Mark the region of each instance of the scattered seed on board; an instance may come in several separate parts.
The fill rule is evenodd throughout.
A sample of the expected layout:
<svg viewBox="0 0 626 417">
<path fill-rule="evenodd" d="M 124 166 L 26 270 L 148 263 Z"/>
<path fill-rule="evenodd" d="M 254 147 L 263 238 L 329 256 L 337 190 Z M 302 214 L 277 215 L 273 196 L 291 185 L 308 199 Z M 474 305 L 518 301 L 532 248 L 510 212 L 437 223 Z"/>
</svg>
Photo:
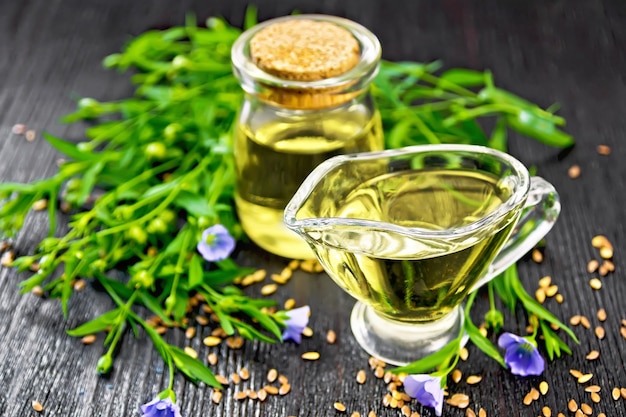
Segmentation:
<svg viewBox="0 0 626 417">
<path fill-rule="evenodd" d="M 612 389 L 612 396 L 613 400 L 617 401 L 620 397 L 621 396 L 620 389 L 616 387 Z"/>
<path fill-rule="evenodd" d="M 25 133 L 25 137 L 27 141 L 31 142 L 35 140 L 36 138 L 36 132 L 33 130 L 27 130 Z"/>
<path fill-rule="evenodd" d="M 249 398 L 254 400 L 258 398 L 258 396 L 257 392 L 251 389 L 249 389 L 246 391 L 248 398 Z"/>
<path fill-rule="evenodd" d="M 409 406 L 407 405 L 403 405 L 401 408 L 401 412 L 404 417 L 410 417 L 411 411 Z"/>
<path fill-rule="evenodd" d="M 535 292 L 535 297 L 538 302 L 542 304 L 545 302 L 546 298 L 546 293 L 544 288 L 538 288 Z"/>
<path fill-rule="evenodd" d="M 243 381 L 247 380 L 250 378 L 250 374 L 248 370 L 245 368 L 241 368 L 239 372 L 239 375 Z"/>
<path fill-rule="evenodd" d="M 290 384 L 284 384 L 280 386 L 278 394 L 282 396 L 287 394 L 290 392 L 291 388 Z"/>
<path fill-rule="evenodd" d="M 291 298 L 290 298 L 285 301 L 284 306 L 285 310 L 290 310 L 294 308 L 296 304 L 296 303 L 295 299 Z"/>
<path fill-rule="evenodd" d="M 585 316 L 581 316 L 580 320 L 580 324 L 585 328 L 588 329 L 592 326 L 591 325 L 588 318 Z"/>
<path fill-rule="evenodd" d="M 559 293 L 555 295 L 555 300 L 558 302 L 556 303 L 562 304 L 564 300 L 563 295 Z"/>
<path fill-rule="evenodd" d="M 364 384 L 366 381 L 366 374 L 364 370 L 360 370 L 357 372 L 356 379 L 357 383 L 362 384 Z"/>
<path fill-rule="evenodd" d="M 37 412 L 42 412 L 44 409 L 43 405 L 38 401 L 34 400 L 31 404 L 34 411 L 35 410 Z"/>
<path fill-rule="evenodd" d="M 277 287 L 278 288 L 276 284 L 266 284 L 268 285 L 264 285 L 261 289 L 261 294 L 265 296 L 267 296 L 273 294 L 277 291 Z"/>
<path fill-rule="evenodd" d="M 40 211 L 45 210 L 48 206 L 48 200 L 46 199 L 42 199 L 35 201 L 32 206 L 32 209 L 35 211 Z"/>
<path fill-rule="evenodd" d="M 597 312 L 597 317 L 599 321 L 604 322 L 607 318 L 607 314 L 605 309 L 604 308 L 600 308 Z"/>
<path fill-rule="evenodd" d="M 96 335 L 92 334 L 88 335 L 87 335 L 82 338 L 81 341 L 84 345 L 88 345 L 93 344 L 96 340 Z"/>
<path fill-rule="evenodd" d="M 575 400 L 574 399 L 570 399 L 570 400 L 568 403 L 568 410 L 572 412 L 574 412 L 578 410 L 578 406 Z"/>
<path fill-rule="evenodd" d="M 540 396 L 540 392 L 537 389 L 533 387 L 530 391 L 530 394 L 533 400 L 538 400 Z"/>
<path fill-rule="evenodd" d="M 595 403 L 599 403 L 601 400 L 601 399 L 600 395 L 596 392 L 592 392 L 590 395 L 591 400 Z"/>
<path fill-rule="evenodd" d="M 613 249 L 610 247 L 605 246 L 601 248 L 600 248 L 599 252 L 601 257 L 604 259 L 611 259 L 613 256 Z"/>
<path fill-rule="evenodd" d="M 273 383 L 278 377 L 278 373 L 276 369 L 273 368 L 268 371 L 267 376 L 266 378 L 269 383 Z"/>
<path fill-rule="evenodd" d="M 226 343 L 228 347 L 234 350 L 239 349 L 243 346 L 243 338 L 239 336 L 235 336 L 237 337 L 229 337 L 226 339 Z"/>
<path fill-rule="evenodd" d="M 327 334 L 326 335 L 326 340 L 328 344 L 334 344 L 336 341 L 336 334 L 334 330 L 328 330 Z"/>
<path fill-rule="evenodd" d="M 222 395 L 221 391 L 214 391 L 211 398 L 214 403 L 217 404 L 221 401 L 222 397 Z"/>
<path fill-rule="evenodd" d="M 187 339 L 191 339 L 195 336 L 196 332 L 196 329 L 193 327 L 188 327 L 185 332 L 185 336 Z"/>
<path fill-rule="evenodd" d="M 312 328 L 311 330 L 311 328 L 307 326 L 307 327 L 304 328 L 302 332 L 302 335 L 306 337 L 312 337 L 314 333 Z"/>
<path fill-rule="evenodd" d="M 537 249 L 533 249 L 531 256 L 533 261 L 536 263 L 542 263 L 543 261 L 543 255 L 541 251 Z"/>
<path fill-rule="evenodd" d="M 549 386 L 547 382 L 546 381 L 542 381 L 539 385 L 539 390 L 542 395 L 546 395 L 549 389 Z"/>
<path fill-rule="evenodd" d="M 583 376 L 583 373 L 575 369 L 570 369 L 569 373 L 573 376 L 578 379 L 579 378 Z"/>
<path fill-rule="evenodd" d="M 487 413 L 485 409 L 484 408 L 480 408 L 478 414 L 479 417 L 487 417 Z"/>
<path fill-rule="evenodd" d="M 343 412 L 345 412 L 346 408 L 346 407 L 343 403 L 339 402 L 335 402 L 334 404 L 334 408 L 338 411 Z"/>
<path fill-rule="evenodd" d="M 601 326 L 597 326 L 595 329 L 595 334 L 598 339 L 604 339 L 605 335 L 605 331 L 603 327 Z"/>
<path fill-rule="evenodd" d="M 212 353 L 207 356 L 207 359 L 210 365 L 216 365 L 218 361 L 218 358 L 216 354 L 214 353 Z"/>
<path fill-rule="evenodd" d="M 280 374 L 278 377 L 278 382 L 282 385 L 288 384 L 289 381 L 285 375 Z"/>
<path fill-rule="evenodd" d="M 597 153 L 601 155 L 606 156 L 610 155 L 611 151 L 611 149 L 609 146 L 605 145 L 597 145 L 596 149 Z"/>
<path fill-rule="evenodd" d="M 482 377 L 478 375 L 471 375 L 467 377 L 466 382 L 467 384 L 472 385 L 479 383 L 482 379 Z"/>
<path fill-rule="evenodd" d="M 192 348 L 188 346 L 187 345 L 184 349 L 184 352 L 189 356 L 195 359 L 196 358 L 198 357 L 198 353 Z"/>
<path fill-rule="evenodd" d="M 207 317 L 199 315 L 195 318 L 198 324 L 202 325 L 200 326 L 205 326 L 209 324 L 209 320 Z"/>
<path fill-rule="evenodd" d="M 538 282 L 539 287 L 544 288 L 546 288 L 550 286 L 551 284 L 551 276 L 543 276 Z"/>
<path fill-rule="evenodd" d="M 462 373 L 459 369 L 455 369 L 452 373 L 452 380 L 456 383 L 458 383 L 462 378 Z"/>
<path fill-rule="evenodd" d="M 228 379 L 222 375 L 218 375 L 220 374 L 216 375 L 215 376 L 216 380 L 222 385 L 228 385 L 229 383 Z"/>
<path fill-rule="evenodd" d="M 239 391 L 241 392 L 237 392 L 234 397 L 237 400 L 242 400 L 248 397 L 247 393 L 244 391 Z"/>
<path fill-rule="evenodd" d="M 550 417 L 552 416 L 552 412 L 550 408 L 548 406 L 544 406 L 542 409 L 542 414 L 546 417 Z"/>
<path fill-rule="evenodd" d="M 377 366 L 374 371 L 374 373 L 375 377 L 379 379 L 383 378 L 385 373 L 384 368 L 380 367 L 382 366 Z"/>
<path fill-rule="evenodd" d="M 545 293 L 547 297 L 554 297 L 558 292 L 558 286 L 556 285 L 551 285 L 545 289 Z"/>
<path fill-rule="evenodd" d="M 264 389 L 260 389 L 257 393 L 258 400 L 259 399 L 262 403 L 266 399 L 268 394 Z"/>
<path fill-rule="evenodd" d="M 600 279 L 596 278 L 592 278 L 589 282 L 590 287 L 595 290 L 598 290 L 602 288 L 602 283 Z"/>
<path fill-rule="evenodd" d="M 320 353 L 315 351 L 310 351 L 312 352 L 306 352 L 301 355 L 302 359 L 308 360 L 311 361 L 315 361 L 319 359 L 320 357 Z"/>
<path fill-rule="evenodd" d="M 597 260 L 593 259 L 594 260 L 589 261 L 587 265 L 587 269 L 588 273 L 593 273 L 597 271 L 599 267 L 599 263 Z"/>
<path fill-rule="evenodd" d="M 589 360 L 593 360 L 597 359 L 600 355 L 599 351 L 595 350 L 592 350 L 586 355 L 586 359 Z"/>
<path fill-rule="evenodd" d="M 232 373 L 230 378 L 233 383 L 233 384 L 238 385 L 241 381 L 241 380 L 240 376 L 236 373 Z"/>
<path fill-rule="evenodd" d="M 26 132 L 27 128 L 26 125 L 19 123 L 12 126 L 12 133 L 18 135 L 22 135 Z"/>
<path fill-rule="evenodd" d="M 267 385 L 263 387 L 263 391 L 264 389 L 268 394 L 273 395 L 274 395 L 278 394 L 279 390 L 277 387 L 271 385 Z"/>
<path fill-rule="evenodd" d="M 461 360 L 465 361 L 468 359 L 469 353 L 468 349 L 464 347 L 459 351 L 459 356 Z"/>
<path fill-rule="evenodd" d="M 580 405 L 580 409 L 584 414 L 589 415 L 591 415 L 593 412 L 592 407 L 589 405 L 585 403 L 583 403 Z"/>
<path fill-rule="evenodd" d="M 469 405 L 469 398 L 466 394 L 462 394 L 458 393 L 453 395 L 445 402 L 449 404 L 449 405 L 454 406 L 460 408 L 467 408 Z"/>
<path fill-rule="evenodd" d="M 585 374 L 578 378 L 577 381 L 578 383 L 583 384 L 590 381 L 593 377 L 593 374 L 589 373 L 587 374 Z"/>
<path fill-rule="evenodd" d="M 580 166 L 578 165 L 572 165 L 568 170 L 568 174 L 570 178 L 575 179 L 579 177 L 581 172 Z"/>
<path fill-rule="evenodd" d="M 620 389 L 620 393 L 622 397 L 622 398 L 626 400 L 626 388 L 622 388 Z"/>
<path fill-rule="evenodd" d="M 205 346 L 212 347 L 219 345 L 222 341 L 222 339 L 218 337 L 214 336 L 208 336 L 203 339 L 203 343 Z"/>
<path fill-rule="evenodd" d="M 620 329 L 620 333 L 625 340 L 626 338 L 626 327 L 621 327 Z"/>
<path fill-rule="evenodd" d="M 585 414 L 581 411 L 583 410 L 578 409 L 575 413 L 575 417 L 585 417 Z"/>
<path fill-rule="evenodd" d="M 368 416 L 366 417 L 377 417 L 376 413 L 373 411 L 369 411 Z"/>
</svg>

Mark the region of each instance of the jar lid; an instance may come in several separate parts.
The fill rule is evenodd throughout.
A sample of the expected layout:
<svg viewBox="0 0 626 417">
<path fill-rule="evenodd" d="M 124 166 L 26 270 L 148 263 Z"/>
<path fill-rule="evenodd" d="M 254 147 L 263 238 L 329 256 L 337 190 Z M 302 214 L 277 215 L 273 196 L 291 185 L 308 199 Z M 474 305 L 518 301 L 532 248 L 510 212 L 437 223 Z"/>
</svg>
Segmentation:
<svg viewBox="0 0 626 417">
<path fill-rule="evenodd" d="M 334 16 L 310 14 L 280 17 L 263 22 L 245 31 L 233 44 L 231 56 L 234 72 L 244 90 L 275 106 L 293 109 L 322 109 L 342 104 L 359 95 L 370 83 L 377 73 L 381 52 L 380 42 L 368 29 L 350 20 Z"/>
<path fill-rule="evenodd" d="M 355 37 L 346 29 L 331 22 L 307 19 L 296 19 L 273 23 L 256 33 L 250 40 L 250 56 L 259 68 L 282 79 L 308 81 L 321 80 L 342 74 L 351 69 L 360 61 L 360 46 Z"/>
</svg>

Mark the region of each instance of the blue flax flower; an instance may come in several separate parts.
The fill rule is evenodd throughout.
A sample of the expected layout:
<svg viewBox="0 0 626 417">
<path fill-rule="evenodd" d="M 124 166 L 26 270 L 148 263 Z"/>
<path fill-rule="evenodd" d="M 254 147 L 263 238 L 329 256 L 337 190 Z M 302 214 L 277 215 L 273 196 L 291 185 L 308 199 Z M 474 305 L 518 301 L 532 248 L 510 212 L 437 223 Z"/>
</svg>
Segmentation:
<svg viewBox="0 0 626 417">
<path fill-rule="evenodd" d="M 541 375 L 544 369 L 545 363 L 536 346 L 531 340 L 511 333 L 505 332 L 498 338 L 498 345 L 506 350 L 504 359 L 511 372 L 516 375 L 524 376 L 535 375 Z"/>
<path fill-rule="evenodd" d="M 444 397 L 444 391 L 442 387 L 442 381 L 440 377 L 436 377 L 424 374 L 419 374 L 417 375 L 408 375 L 403 382 L 405 391 L 408 395 L 415 399 L 425 406 L 434 408 L 437 416 L 441 416 Z"/>
<path fill-rule="evenodd" d="M 230 256 L 235 247 L 236 242 L 235 240 L 224 226 L 220 224 L 217 224 L 203 231 L 201 240 L 197 245 L 197 249 L 206 261 L 212 262 L 222 260 Z"/>
<path fill-rule="evenodd" d="M 309 306 L 305 306 L 287 311 L 284 313 L 289 317 L 283 323 L 287 326 L 283 332 L 282 337 L 283 341 L 291 340 L 299 344 L 301 341 L 302 333 L 309 321 L 310 311 Z"/>
<path fill-rule="evenodd" d="M 179 408 L 169 397 L 164 399 L 160 399 L 157 397 L 150 402 L 141 406 L 142 417 L 182 417 Z"/>
</svg>

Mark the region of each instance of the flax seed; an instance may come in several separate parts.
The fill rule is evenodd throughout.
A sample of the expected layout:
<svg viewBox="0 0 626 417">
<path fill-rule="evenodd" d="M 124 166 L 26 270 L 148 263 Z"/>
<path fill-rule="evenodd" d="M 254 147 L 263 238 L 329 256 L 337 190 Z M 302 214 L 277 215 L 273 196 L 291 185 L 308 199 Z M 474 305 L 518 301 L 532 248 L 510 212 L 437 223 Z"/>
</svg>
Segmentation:
<svg viewBox="0 0 626 417">
<path fill-rule="evenodd" d="M 263 387 L 263 390 L 267 392 L 268 394 L 273 395 L 277 395 L 279 391 L 280 390 L 276 387 L 271 385 L 267 385 Z"/>
<path fill-rule="evenodd" d="M 606 417 L 606 414 L 604 413 L 600 413 L 596 416 L 599 417 Z"/>
<path fill-rule="evenodd" d="M 266 284 L 268 285 L 264 285 L 261 289 L 261 294 L 265 296 L 268 296 L 275 293 L 276 292 L 278 287 L 277 286 L 276 284 Z"/>
<path fill-rule="evenodd" d="M 485 409 L 481 408 L 480 407 L 478 414 L 479 417 L 487 417 L 487 413 Z"/>
<path fill-rule="evenodd" d="M 357 372 L 356 379 L 357 383 L 362 384 L 364 384 L 366 381 L 366 374 L 364 370 L 360 370 Z"/>
<path fill-rule="evenodd" d="M 164 335 L 167 331 L 167 327 L 163 326 L 157 326 L 155 329 L 156 332 L 160 335 Z"/>
<path fill-rule="evenodd" d="M 610 155 L 611 151 L 611 149 L 609 146 L 605 145 L 597 145 L 596 148 L 597 153 L 600 155 L 606 156 Z"/>
<path fill-rule="evenodd" d="M 572 165 L 568 170 L 568 175 L 571 179 L 575 179 L 579 177 L 581 173 L 581 170 L 579 165 Z"/>
<path fill-rule="evenodd" d="M 601 391 L 601 387 L 597 385 L 593 385 L 586 387 L 584 390 L 589 393 L 596 393 Z"/>
<path fill-rule="evenodd" d="M 469 404 L 469 398 L 466 394 L 458 393 L 454 394 L 445 402 L 449 404 L 449 405 L 461 408 L 466 408 Z M 461 405 L 466 403 L 468 404 L 464 406 L 466 407 L 461 407 Z"/>
<path fill-rule="evenodd" d="M 356 412 L 353 412 L 350 417 L 360 417 L 360 413 Z"/>
<path fill-rule="evenodd" d="M 602 288 L 602 281 L 597 278 L 592 278 L 589 282 L 590 287 L 595 290 L 598 290 Z"/>
<path fill-rule="evenodd" d="M 222 375 L 218 375 L 220 374 L 216 375 L 215 376 L 216 380 L 222 385 L 227 385 L 229 384 L 229 380 L 225 377 Z"/>
<path fill-rule="evenodd" d="M 542 381 L 539 385 L 539 390 L 542 395 L 546 395 L 549 389 L 549 386 L 547 382 L 546 381 Z"/>
<path fill-rule="evenodd" d="M 304 328 L 302 332 L 302 335 L 306 337 L 312 337 L 314 333 L 312 328 L 311 330 L 311 328 L 307 326 L 307 327 Z"/>
<path fill-rule="evenodd" d="M 192 348 L 188 346 L 187 345 L 184 349 L 184 352 L 189 356 L 193 358 L 197 358 L 198 357 L 198 353 Z"/>
<path fill-rule="evenodd" d="M 587 329 L 588 329 L 592 326 L 591 325 L 588 318 L 585 316 L 581 316 L 581 318 L 580 322 L 583 327 Z"/>
<path fill-rule="evenodd" d="M 469 352 L 467 348 L 463 347 L 459 352 L 459 356 L 461 360 L 465 361 L 468 359 L 469 353 Z"/>
<path fill-rule="evenodd" d="M 246 391 L 248 398 L 255 400 L 259 397 L 258 396 L 257 392 L 251 389 L 249 389 Z"/>
<path fill-rule="evenodd" d="M 218 405 L 222 398 L 222 393 L 219 391 L 214 391 L 212 394 L 211 398 L 213 402 L 214 403 Z"/>
<path fill-rule="evenodd" d="M 268 371 L 267 376 L 266 378 L 269 383 L 273 383 L 278 377 L 278 373 L 276 369 L 273 368 Z"/>
<path fill-rule="evenodd" d="M 593 273 L 597 271 L 599 266 L 599 262 L 597 260 L 593 259 L 594 260 L 589 261 L 587 265 L 587 269 L 588 273 Z"/>
<path fill-rule="evenodd" d="M 559 293 L 555 295 L 555 300 L 558 302 L 556 303 L 562 304 L 564 300 L 563 295 Z"/>
<path fill-rule="evenodd" d="M 542 304 L 545 302 L 546 298 L 546 293 L 544 288 L 538 288 L 535 292 L 535 297 L 538 302 Z"/>
<path fill-rule="evenodd" d="M 376 413 L 373 411 L 371 411 L 369 412 L 367 417 L 377 417 Z"/>
<path fill-rule="evenodd" d="M 383 378 L 385 373 L 384 368 L 377 366 L 374 371 L 374 373 L 375 377 L 379 379 Z"/>
<path fill-rule="evenodd" d="M 543 255 L 541 251 L 537 249 L 533 249 L 531 255 L 532 260 L 536 263 L 538 263 L 538 264 L 543 262 Z"/>
<path fill-rule="evenodd" d="M 229 337 L 226 339 L 226 343 L 229 348 L 234 350 L 239 349 L 243 346 L 243 338 L 239 336 L 234 336 L 236 337 Z"/>
<path fill-rule="evenodd" d="M 388 407 L 389 407 L 391 402 L 392 398 L 390 394 L 386 394 L 383 398 L 382 400 L 383 406 Z"/>
<path fill-rule="evenodd" d="M 595 329 L 595 334 L 597 338 L 601 340 L 604 339 L 605 335 L 605 331 L 603 327 L 601 326 L 597 326 Z"/>
<path fill-rule="evenodd" d="M 623 338 L 626 339 L 626 327 L 621 327 L 620 329 L 620 333 Z"/>
<path fill-rule="evenodd" d="M 585 417 L 585 414 L 581 411 L 583 410 L 577 409 L 575 413 L 575 417 Z"/>
<path fill-rule="evenodd" d="M 235 394 L 234 397 L 237 400 L 243 400 L 247 398 L 248 396 L 246 391 L 240 391 Z"/>
<path fill-rule="evenodd" d="M 44 292 L 42 287 L 40 286 L 35 286 L 31 291 L 33 295 L 39 296 L 39 297 L 43 296 Z"/>
<path fill-rule="evenodd" d="M 590 381 L 593 377 L 593 374 L 589 373 L 587 374 L 585 374 L 578 378 L 577 381 L 578 383 L 583 384 Z"/>
<path fill-rule="evenodd" d="M 267 275 L 267 271 L 264 269 L 261 269 L 257 270 L 251 275 L 255 283 L 256 282 L 260 282 L 264 280 Z"/>
<path fill-rule="evenodd" d="M 597 235 L 592 238 L 591 243 L 593 247 L 599 249 L 603 247 L 608 247 L 612 248 L 612 246 L 608 239 L 603 235 Z"/>
<path fill-rule="evenodd" d="M 25 133 L 25 139 L 29 142 L 33 142 L 36 138 L 36 132 L 33 130 L 27 130 Z"/>
<path fill-rule="evenodd" d="M 591 415 L 593 412 L 592 407 L 589 405 L 585 403 L 583 403 L 580 405 L 580 409 L 584 414 L 589 415 Z"/>
<path fill-rule="evenodd" d="M 600 248 L 599 252 L 601 257 L 604 259 L 611 259 L 613 256 L 613 250 L 611 247 L 605 246 L 601 248 Z"/>
<path fill-rule="evenodd" d="M 96 340 L 96 336 L 97 335 L 91 334 L 83 337 L 82 337 L 81 341 L 84 345 L 88 345 L 93 344 Z"/>
<path fill-rule="evenodd" d="M 546 288 L 550 286 L 551 284 L 551 276 L 543 276 L 538 282 L 538 284 L 540 288 Z"/>
<path fill-rule="evenodd" d="M 211 332 L 211 336 L 223 338 L 227 337 L 227 335 L 223 328 L 219 327 L 217 328 L 216 328 Z"/>
<path fill-rule="evenodd" d="M 401 407 L 401 411 L 402 415 L 406 417 L 410 417 L 411 411 L 409 406 L 408 405 L 404 405 Z"/>
<path fill-rule="evenodd" d="M 462 373 L 459 369 L 455 369 L 452 373 L 452 380 L 456 383 L 458 383 L 460 381 L 462 377 Z"/>
<path fill-rule="evenodd" d="M 295 299 L 291 298 L 290 298 L 285 301 L 284 306 L 285 310 L 290 310 L 294 308 L 296 304 L 296 303 Z"/>
<path fill-rule="evenodd" d="M 546 417 L 550 417 L 552 416 L 552 412 L 550 408 L 546 406 L 545 405 L 542 409 L 542 414 Z"/>
<path fill-rule="evenodd" d="M 568 410 L 572 412 L 574 412 L 578 410 L 578 406 L 575 400 L 574 399 L 570 399 L 570 400 L 568 403 Z"/>
<path fill-rule="evenodd" d="M 216 354 L 214 353 L 212 353 L 207 356 L 207 360 L 210 365 L 216 365 L 218 361 L 218 358 Z"/>
<path fill-rule="evenodd" d="M 302 359 L 308 360 L 311 361 L 315 361 L 319 359 L 321 357 L 320 356 L 319 352 L 313 351 L 309 352 L 306 352 L 301 355 Z"/>
<path fill-rule="evenodd" d="M 615 387 L 612 391 L 612 397 L 616 402 L 620 397 L 621 396 L 620 389 L 616 387 Z"/>
<path fill-rule="evenodd" d="M 540 396 L 540 392 L 535 388 L 531 388 L 530 393 L 533 400 L 538 400 Z"/>
<path fill-rule="evenodd" d="M 327 334 L 326 335 L 326 340 L 328 344 L 334 344 L 336 341 L 336 334 L 334 330 L 328 330 Z"/>
<path fill-rule="evenodd" d="M 212 347 L 219 345 L 222 341 L 222 339 L 218 337 L 214 336 L 208 336 L 203 339 L 203 343 L 205 346 Z"/>
<path fill-rule="evenodd" d="M 604 308 L 600 308 L 597 312 L 597 317 L 599 321 L 604 322 L 607 318 L 607 314 L 605 309 Z"/>
<path fill-rule="evenodd" d="M 467 377 L 466 382 L 467 384 L 471 385 L 478 384 L 482 379 L 482 377 L 478 375 L 471 375 Z"/>
<path fill-rule="evenodd" d="M 266 399 L 268 394 L 264 389 L 260 389 L 257 393 L 257 397 L 262 403 Z"/>
<path fill-rule="evenodd" d="M 583 376 L 583 373 L 579 371 L 574 369 L 570 369 L 570 371 L 569 371 L 571 375 L 578 379 L 579 378 Z"/>
<path fill-rule="evenodd" d="M 288 384 L 288 378 L 284 375 L 280 374 L 278 377 L 278 382 L 282 385 Z"/>
<path fill-rule="evenodd" d="M 601 400 L 601 399 L 600 395 L 596 392 L 592 392 L 590 396 L 591 400 L 595 403 L 599 403 Z"/>
<path fill-rule="evenodd" d="M 615 268 L 615 266 L 613 262 L 609 260 L 604 260 L 602 266 L 605 267 L 608 272 L 614 272 Z"/>
<path fill-rule="evenodd" d="M 241 381 L 241 380 L 240 376 L 236 373 L 232 373 L 230 378 L 233 383 L 233 384 L 238 385 Z"/>
<path fill-rule="evenodd" d="M 280 386 L 279 391 L 279 395 L 283 396 L 289 393 L 291 389 L 291 388 L 290 384 L 284 384 Z"/>
<path fill-rule="evenodd" d="M 524 405 L 525 405 L 529 406 L 533 401 L 532 395 L 529 393 L 527 393 L 524 397 L 523 401 Z"/>
<path fill-rule="evenodd" d="M 36 401 L 32 401 L 31 405 L 34 411 L 38 412 L 42 412 L 44 409 L 43 405 L 38 401 L 34 400 Z"/>
<path fill-rule="evenodd" d="M 421 417 L 419 413 L 415 411 L 415 412 L 412 413 L 410 417 Z M 375 414 L 374 417 L 376 417 Z"/>
<path fill-rule="evenodd" d="M 547 297 L 554 297 L 558 292 L 558 286 L 556 285 L 552 285 L 545 289 L 545 293 Z"/>
<path fill-rule="evenodd" d="M 247 380 L 250 378 L 250 374 L 248 370 L 245 368 L 241 368 L 239 372 L 240 373 L 238 373 L 242 380 Z"/>
<path fill-rule="evenodd" d="M 620 394 L 624 400 L 625 398 L 626 400 L 626 388 L 620 388 Z"/>
<path fill-rule="evenodd" d="M 599 351 L 595 350 L 592 350 L 586 355 L 586 359 L 589 360 L 593 360 L 597 359 L 600 355 Z"/>
<path fill-rule="evenodd" d="M 185 332 L 185 336 L 187 339 L 191 339 L 195 336 L 196 332 L 196 329 L 193 327 L 188 327 Z"/>
<path fill-rule="evenodd" d="M 271 274 L 270 279 L 277 284 L 282 285 L 286 284 L 288 281 L 289 280 L 285 278 L 278 274 Z M 273 284 L 268 284 L 271 285 L 275 285 Z"/>
<path fill-rule="evenodd" d="M 607 267 L 603 264 L 598 269 L 598 271 L 599 275 L 604 277 L 604 276 L 608 275 L 609 271 Z"/>
<path fill-rule="evenodd" d="M 4 252 L 0 258 L 0 265 L 7 267 L 11 267 L 13 263 L 14 259 L 14 255 L 13 251 L 9 250 L 5 252 Z"/>
<path fill-rule="evenodd" d="M 48 206 L 48 200 L 46 199 L 42 199 L 35 201 L 32 206 L 32 209 L 35 211 L 40 211 L 45 210 Z"/>
</svg>

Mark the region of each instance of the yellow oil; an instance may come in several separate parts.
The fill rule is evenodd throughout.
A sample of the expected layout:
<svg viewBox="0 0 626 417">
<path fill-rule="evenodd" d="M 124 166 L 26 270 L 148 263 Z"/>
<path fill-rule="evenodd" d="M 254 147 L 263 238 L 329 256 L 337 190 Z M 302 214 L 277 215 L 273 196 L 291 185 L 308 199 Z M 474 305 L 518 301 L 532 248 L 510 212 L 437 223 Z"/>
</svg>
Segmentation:
<svg viewBox="0 0 626 417">
<path fill-rule="evenodd" d="M 235 148 L 237 175 L 236 207 L 244 231 L 257 245 L 274 254 L 293 259 L 310 259 L 315 257 L 307 243 L 298 235 L 286 228 L 283 222 L 283 210 L 305 178 L 318 164 L 331 157 L 341 154 L 377 150 L 382 150 L 384 145 L 380 117 L 376 112 L 373 116 L 367 112 L 337 111 L 333 112 L 321 112 L 315 117 L 292 118 L 287 121 L 273 121 L 255 128 L 241 124 L 235 135 Z"/>
<path fill-rule="evenodd" d="M 334 229 L 319 233 L 320 243 L 315 246 L 317 253 L 330 276 L 344 289 L 356 298 L 365 302 L 382 315 L 392 319 L 410 322 L 428 322 L 444 316 L 462 301 L 473 286 L 484 273 L 509 235 L 518 214 L 514 211 L 498 221 L 469 235 L 459 236 L 447 232 L 445 237 L 417 239 L 408 235 L 390 232 L 385 230 Z M 375 220 L 397 225 L 420 228 L 430 231 L 449 231 L 475 222 L 498 208 L 511 194 L 510 189 L 500 184 L 496 177 L 468 170 L 419 170 L 387 174 L 373 179 L 354 189 L 340 202 L 318 199 L 330 190 L 316 189 L 307 199 L 318 207 L 305 206 L 301 210 L 308 216 L 315 215 L 315 211 L 328 213 L 335 217 Z M 333 187 L 341 190 L 341 183 L 334 182 Z"/>
</svg>

